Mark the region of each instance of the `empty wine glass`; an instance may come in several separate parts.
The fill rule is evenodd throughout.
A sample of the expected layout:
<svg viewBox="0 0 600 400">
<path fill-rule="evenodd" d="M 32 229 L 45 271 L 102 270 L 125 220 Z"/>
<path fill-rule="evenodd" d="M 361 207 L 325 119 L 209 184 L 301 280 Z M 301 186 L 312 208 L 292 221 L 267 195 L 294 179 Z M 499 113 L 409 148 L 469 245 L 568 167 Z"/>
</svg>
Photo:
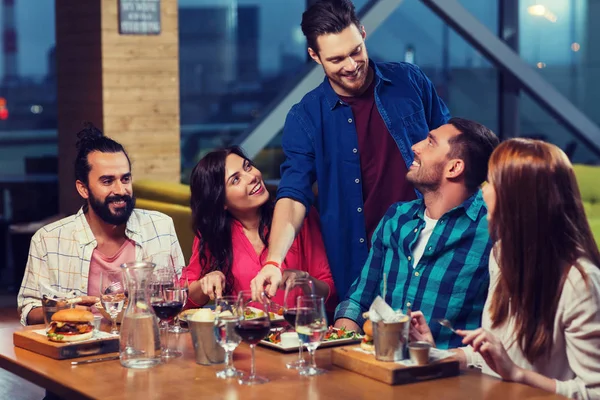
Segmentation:
<svg viewBox="0 0 600 400">
<path fill-rule="evenodd" d="M 306 345 L 310 355 L 310 365 L 298 372 L 302 375 L 307 376 L 321 375 L 327 371 L 323 369 L 317 368 L 315 361 L 315 351 L 323 339 L 327 330 L 327 323 L 324 302 L 323 298 L 318 296 L 314 296 L 299 297 L 297 301 L 296 320 L 296 331 L 301 339 Z"/>
<path fill-rule="evenodd" d="M 284 317 L 286 321 L 290 326 L 295 327 L 296 321 L 296 317 L 297 301 L 298 297 L 309 296 L 314 294 L 314 282 L 309 278 L 298 278 L 293 280 L 289 280 L 286 284 L 284 298 Z M 299 342 L 299 355 L 297 360 L 287 363 L 286 366 L 289 369 L 301 369 L 305 367 L 306 363 L 303 357 L 303 343 L 301 339 Z"/>
<path fill-rule="evenodd" d="M 151 297 L 151 304 L 157 316 L 160 320 L 161 340 L 161 358 L 172 358 L 181 356 L 182 352 L 169 348 L 169 323 L 181 310 L 184 304 L 183 293 L 179 284 L 176 271 L 172 266 L 158 266 L 154 269 L 150 285 Z"/>
<path fill-rule="evenodd" d="M 126 297 L 122 271 L 101 271 L 100 276 L 101 287 L 100 290 L 100 298 L 102 306 L 111 318 L 111 334 L 118 334 L 119 330 L 117 327 L 117 317 L 123 308 Z"/>
<path fill-rule="evenodd" d="M 270 322 L 266 306 L 267 300 L 263 292 L 262 302 L 252 301 L 252 291 L 239 291 L 237 306 L 239 317 L 235 330 L 242 340 L 250 345 L 251 351 L 251 368 L 250 375 L 243 374 L 239 380 L 239 384 L 252 385 L 265 383 L 270 381 L 266 378 L 255 375 L 255 348 L 256 344 L 266 337 L 270 331 Z"/>
<path fill-rule="evenodd" d="M 232 359 L 232 354 L 241 341 L 241 337 L 236 332 L 236 327 L 241 316 L 237 307 L 238 299 L 236 296 L 224 296 L 215 300 L 215 336 L 219 344 L 225 351 L 225 368 L 215 374 L 217 377 L 223 379 L 234 377 L 238 377 L 241 373 L 233 366 Z"/>
</svg>

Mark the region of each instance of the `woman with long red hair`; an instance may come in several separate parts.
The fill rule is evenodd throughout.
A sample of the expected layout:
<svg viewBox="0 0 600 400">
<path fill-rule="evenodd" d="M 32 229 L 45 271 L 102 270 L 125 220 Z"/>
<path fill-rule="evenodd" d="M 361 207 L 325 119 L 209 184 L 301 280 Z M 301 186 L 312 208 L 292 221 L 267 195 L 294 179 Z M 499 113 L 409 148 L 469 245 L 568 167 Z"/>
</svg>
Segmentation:
<svg viewBox="0 0 600 400">
<path fill-rule="evenodd" d="M 499 145 L 489 159 L 488 184 L 483 187 L 483 196 L 488 208 L 489 231 L 495 243 L 490 260 L 490 286 L 482 317 L 482 327 L 473 331 L 457 331 L 466 346 L 455 351 L 463 366 L 480 366 L 484 372 L 512 381 L 520 382 L 577 399 L 600 398 L 600 255 L 587 221 L 573 169 L 566 155 L 558 147 L 541 141 L 525 139 L 511 139 Z M 426 323 L 417 312 L 410 336 L 431 341 Z"/>
</svg>

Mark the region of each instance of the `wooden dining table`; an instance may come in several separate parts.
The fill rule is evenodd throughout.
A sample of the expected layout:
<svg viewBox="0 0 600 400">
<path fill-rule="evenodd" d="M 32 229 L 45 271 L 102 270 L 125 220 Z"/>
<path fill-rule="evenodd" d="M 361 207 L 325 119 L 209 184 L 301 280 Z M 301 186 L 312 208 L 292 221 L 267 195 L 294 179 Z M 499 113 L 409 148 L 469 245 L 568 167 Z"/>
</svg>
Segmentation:
<svg viewBox="0 0 600 400">
<path fill-rule="evenodd" d="M 136 370 L 123 367 L 118 360 L 71 366 L 72 359 L 56 360 L 13 345 L 13 333 L 21 327 L 12 326 L 0 330 L 0 367 L 67 399 L 169 399 L 173 400 L 198 398 L 231 400 L 244 399 L 271 400 L 313 399 L 317 400 L 332 399 L 474 399 L 565 399 L 561 396 L 521 384 L 505 382 L 483 374 L 475 370 L 464 371 L 459 376 L 403 385 L 392 386 L 340 368 L 331 364 L 331 348 L 316 350 L 317 365 L 328 370 L 326 374 L 310 378 L 299 376 L 296 370 L 287 370 L 284 364 L 297 358 L 297 353 L 285 354 L 266 348 L 256 347 L 256 363 L 257 373 L 270 379 L 268 383 L 255 386 L 241 386 L 234 379 L 224 380 L 216 378 L 215 372 L 223 368 L 223 364 L 207 366 L 196 364 L 191 335 L 187 333 L 177 334 L 173 342 L 184 355 L 147 370 Z M 243 371 L 250 371 L 250 348 L 242 343 L 234 352 L 234 366 Z M 83 360 L 94 357 L 76 359 Z"/>
</svg>

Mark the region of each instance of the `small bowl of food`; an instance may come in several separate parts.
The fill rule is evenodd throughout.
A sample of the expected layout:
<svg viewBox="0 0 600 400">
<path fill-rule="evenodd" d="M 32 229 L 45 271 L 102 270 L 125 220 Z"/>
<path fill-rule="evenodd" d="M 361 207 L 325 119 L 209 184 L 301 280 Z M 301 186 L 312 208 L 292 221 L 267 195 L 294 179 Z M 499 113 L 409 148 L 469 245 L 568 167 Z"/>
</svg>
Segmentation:
<svg viewBox="0 0 600 400">
<path fill-rule="evenodd" d="M 183 311 L 178 314 L 178 319 L 182 327 L 187 327 L 188 317 L 189 317 L 199 310 L 199 308 L 190 308 L 192 309 L 187 309 Z"/>
</svg>

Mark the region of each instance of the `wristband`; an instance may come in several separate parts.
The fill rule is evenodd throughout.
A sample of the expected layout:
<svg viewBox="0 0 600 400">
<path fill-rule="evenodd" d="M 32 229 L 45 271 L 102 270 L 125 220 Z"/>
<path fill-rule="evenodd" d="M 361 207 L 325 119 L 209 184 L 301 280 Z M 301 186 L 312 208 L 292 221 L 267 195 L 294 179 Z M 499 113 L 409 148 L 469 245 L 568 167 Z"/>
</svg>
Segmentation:
<svg viewBox="0 0 600 400">
<path fill-rule="evenodd" d="M 263 267 L 267 265 L 272 265 L 279 269 L 281 272 L 282 270 L 282 269 L 279 263 L 274 261 L 268 261 L 263 264 Z"/>
</svg>

